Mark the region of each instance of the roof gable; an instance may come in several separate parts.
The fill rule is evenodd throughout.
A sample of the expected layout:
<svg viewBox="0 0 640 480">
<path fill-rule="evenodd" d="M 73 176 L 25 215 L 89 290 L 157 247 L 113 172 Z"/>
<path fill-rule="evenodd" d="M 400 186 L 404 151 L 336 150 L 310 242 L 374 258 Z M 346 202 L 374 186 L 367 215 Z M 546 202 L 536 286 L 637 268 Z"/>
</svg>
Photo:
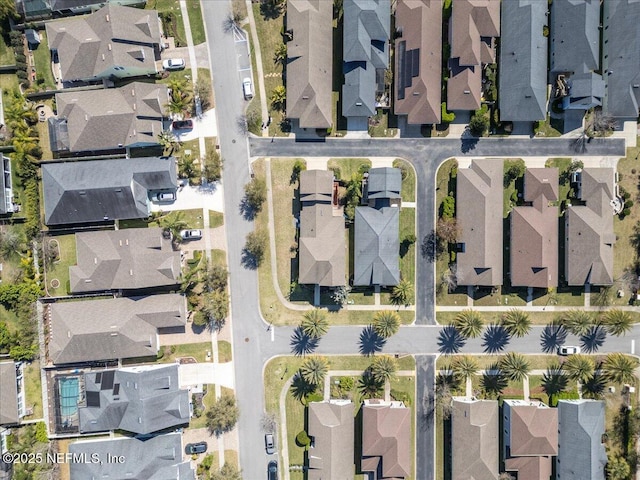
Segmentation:
<svg viewBox="0 0 640 480">
<path fill-rule="evenodd" d="M 360 206 L 355 209 L 354 271 L 354 285 L 395 285 L 400 282 L 399 261 L 399 207 L 385 207 L 378 209 Z"/>
</svg>

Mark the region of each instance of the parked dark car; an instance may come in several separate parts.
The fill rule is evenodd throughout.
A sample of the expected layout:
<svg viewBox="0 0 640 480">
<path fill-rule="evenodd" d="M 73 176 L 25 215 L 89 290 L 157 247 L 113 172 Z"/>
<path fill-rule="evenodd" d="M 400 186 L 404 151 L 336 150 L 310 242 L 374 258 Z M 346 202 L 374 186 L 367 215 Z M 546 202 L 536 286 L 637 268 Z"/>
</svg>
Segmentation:
<svg viewBox="0 0 640 480">
<path fill-rule="evenodd" d="M 187 119 L 185 120 L 179 120 L 173 121 L 172 125 L 174 130 L 187 129 L 193 129 L 193 120 L 191 119 Z"/>
<path fill-rule="evenodd" d="M 269 462 L 268 467 L 268 480 L 278 480 L 278 475 L 277 462 L 274 460 Z"/>
<path fill-rule="evenodd" d="M 205 453 L 207 450 L 207 443 L 205 442 L 199 442 L 197 443 L 190 443 L 186 445 L 185 450 L 185 451 L 188 455 L 199 454 Z"/>
</svg>

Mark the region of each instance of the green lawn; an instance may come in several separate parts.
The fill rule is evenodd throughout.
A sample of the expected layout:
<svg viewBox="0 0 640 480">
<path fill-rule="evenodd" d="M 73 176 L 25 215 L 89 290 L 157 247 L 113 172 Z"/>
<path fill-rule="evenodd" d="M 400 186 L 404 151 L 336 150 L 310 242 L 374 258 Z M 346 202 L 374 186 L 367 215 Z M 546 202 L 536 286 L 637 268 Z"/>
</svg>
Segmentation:
<svg viewBox="0 0 640 480">
<path fill-rule="evenodd" d="M 53 159 L 53 152 L 52 154 L 49 138 L 49 133 L 48 126 L 47 122 L 38 122 L 35 126 L 38 133 L 39 140 L 39 144 L 42 150 L 42 159 Z M 43 208 L 44 206 L 44 202 L 41 202 Z"/>
<path fill-rule="evenodd" d="M 334 170 L 336 176 L 339 180 L 350 181 L 354 174 L 362 171 L 366 171 L 370 169 L 372 165 L 370 160 L 365 158 L 339 158 L 337 159 L 333 158 L 328 161 L 327 168 L 330 170 Z"/>
<path fill-rule="evenodd" d="M 617 170 L 620 177 L 619 185 L 631 194 L 631 200 L 636 201 L 636 205 L 630 209 L 632 213 L 621 221 L 618 216 L 614 217 L 614 229 L 617 239 L 614 249 L 614 278 L 620 278 L 624 273 L 626 269 L 633 268 L 635 262 L 638 256 L 638 252 L 632 243 L 634 236 L 634 228 L 640 220 L 640 208 L 638 208 L 636 196 L 638 183 L 640 178 L 639 172 L 638 158 L 640 155 L 640 147 L 627 148 L 627 156 L 619 161 Z"/>
<path fill-rule="evenodd" d="M 246 110 L 246 118 L 255 118 L 258 119 L 248 125 L 250 132 L 258 136 L 262 136 L 261 124 L 262 124 L 261 94 L 258 85 L 256 55 L 256 50 L 252 41 L 249 44 L 251 58 L 252 68 L 255 77 L 254 79 L 255 85 L 253 98 L 249 103 Z M 245 34 L 250 38 L 250 32 L 248 26 L 245 29 Z"/>
<path fill-rule="evenodd" d="M 176 47 L 185 47 L 187 46 L 185 30 L 180 7 L 178 2 L 174 0 L 148 0 L 145 6 L 146 9 L 150 9 L 157 10 L 161 13 L 172 13 L 175 18 L 175 30 L 176 38 L 175 36 Z M 172 31 L 164 31 L 168 36 L 172 36 Z"/>
<path fill-rule="evenodd" d="M 19 87 L 18 77 L 14 74 L 0 74 L 0 88 L 3 92 L 7 92 L 11 90 L 17 90 Z"/>
<path fill-rule="evenodd" d="M 45 237 L 44 241 L 53 244 L 58 243 L 59 258 L 46 273 L 46 290 L 49 296 L 62 296 L 70 294 L 69 273 L 69 267 L 76 264 L 76 248 L 75 235 L 71 234 L 52 237 L 54 236 Z"/>
<path fill-rule="evenodd" d="M 416 248 L 415 243 L 407 247 L 406 254 L 401 246 L 401 253 L 404 253 L 399 260 L 400 266 L 401 277 L 415 285 L 415 254 Z M 399 233 L 399 237 L 401 244 L 407 236 L 411 235 L 415 236 L 415 208 L 401 208 L 400 212 Z M 413 298 L 411 302 L 414 303 Z"/>
<path fill-rule="evenodd" d="M 227 258 L 226 253 L 224 250 L 216 249 L 212 249 L 211 252 L 211 257 L 213 262 L 217 264 L 221 264 L 225 266 L 225 268 L 227 264 L 226 260 Z"/>
<path fill-rule="evenodd" d="M 558 361 L 558 355 L 530 355 L 526 354 L 525 356 L 529 363 L 531 369 L 546 369 L 550 363 Z M 478 365 L 479 369 L 483 369 L 493 365 L 501 358 L 501 355 L 478 355 L 474 357 Z M 436 364 L 436 369 L 446 369 L 450 367 L 452 360 L 457 356 L 453 355 L 443 355 L 438 357 Z"/>
<path fill-rule="evenodd" d="M 538 122 L 538 126 L 535 129 L 535 135 L 539 137 L 557 137 L 561 136 L 562 132 L 562 121 L 560 120 L 550 118 L 548 114 L 545 122 Z"/>
<path fill-rule="evenodd" d="M 157 361 L 160 363 L 171 363 L 175 362 L 177 358 L 186 357 L 191 357 L 196 358 L 197 362 L 201 363 L 206 361 L 207 352 L 211 352 L 211 342 L 204 342 L 200 343 L 176 345 L 161 347 L 164 351 L 164 355 Z"/>
<path fill-rule="evenodd" d="M 412 165 L 407 161 L 397 158 L 399 159 L 394 160 L 393 165 L 396 168 L 401 168 L 405 173 L 405 178 L 403 178 L 402 183 L 401 197 L 403 202 L 416 202 L 416 197 L 415 193 L 417 185 L 415 171 Z"/>
<path fill-rule="evenodd" d="M 528 312 L 532 325 L 546 325 L 550 323 L 559 316 L 559 313 L 549 312 Z M 483 312 L 478 312 L 485 325 L 500 323 L 502 312 L 491 312 L 481 311 Z M 458 312 L 437 312 L 436 317 L 439 324 L 444 325 L 452 324 L 455 318 L 458 314 Z M 640 312 L 638 315 L 640 320 Z"/>
<path fill-rule="evenodd" d="M 12 311 L 7 310 L 4 306 L 0 304 L 0 321 L 5 322 L 10 330 L 13 331 L 17 330 L 19 326 L 19 321 L 17 315 Z"/>
<path fill-rule="evenodd" d="M 305 448 L 298 446 L 295 439 L 297 434 L 301 431 L 306 429 L 305 417 L 307 416 L 306 407 L 304 407 L 300 401 L 294 398 L 290 390 L 286 397 L 285 406 L 286 410 L 287 440 L 289 460 L 289 465 L 304 465 L 304 458 Z M 304 480 L 304 473 L 301 471 L 291 471 L 290 476 L 291 480 Z"/>
<path fill-rule="evenodd" d="M 24 369 L 25 395 L 25 408 L 33 408 L 33 414 L 26 419 L 36 419 L 43 418 L 42 395 L 42 388 L 40 372 L 40 364 L 39 360 L 33 360 L 30 364 L 26 365 Z"/>
<path fill-rule="evenodd" d="M 206 38 L 203 17 L 199 1 L 191 1 L 186 3 L 193 41 L 194 46 L 206 41 Z"/>
<path fill-rule="evenodd" d="M 378 110 L 378 113 L 370 121 L 374 124 L 369 126 L 368 130 L 370 135 L 373 137 L 395 137 L 398 131 L 397 126 L 397 117 L 386 111 Z"/>
<path fill-rule="evenodd" d="M 3 35 L 0 35 L 0 65 L 15 65 L 15 56 L 14 51 L 10 44 L 6 43 Z"/>
<path fill-rule="evenodd" d="M 47 38 L 45 29 L 43 29 L 38 31 L 41 39 L 41 42 L 37 49 L 33 51 L 34 59 L 36 67 L 36 77 L 38 81 L 42 78 L 43 84 L 40 86 L 47 90 L 56 90 L 56 85 L 51 68 L 51 56 Z"/>
<path fill-rule="evenodd" d="M 169 213 L 163 216 L 172 218 L 181 217 L 184 222 L 186 222 L 187 228 L 198 228 L 202 229 L 204 226 L 203 217 L 202 219 L 203 211 L 200 209 L 190 209 L 188 210 L 184 210 L 174 211 Z M 156 227 L 160 226 L 159 220 L 153 220 L 148 223 L 148 227 Z"/>
<path fill-rule="evenodd" d="M 210 228 L 216 228 L 223 225 L 224 223 L 224 217 L 223 213 L 215 211 L 209 210 L 209 220 Z"/>
<path fill-rule="evenodd" d="M 231 345 L 228 341 L 218 340 L 218 360 L 220 363 L 224 363 L 232 361 L 232 350 Z"/>
</svg>

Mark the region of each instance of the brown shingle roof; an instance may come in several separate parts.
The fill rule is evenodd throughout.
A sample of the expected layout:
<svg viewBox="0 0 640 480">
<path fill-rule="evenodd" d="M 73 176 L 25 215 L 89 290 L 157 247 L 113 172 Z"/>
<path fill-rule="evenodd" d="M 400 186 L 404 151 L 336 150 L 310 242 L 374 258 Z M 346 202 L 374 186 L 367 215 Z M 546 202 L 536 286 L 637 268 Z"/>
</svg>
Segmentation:
<svg viewBox="0 0 640 480">
<path fill-rule="evenodd" d="M 331 402 L 312 402 L 309 406 L 309 435 L 314 438 L 313 448 L 309 450 L 309 461 L 308 480 L 352 480 L 354 476 L 354 404 L 350 401 L 333 401 Z"/>
<path fill-rule="evenodd" d="M 299 193 L 301 202 L 316 202 L 331 203 L 333 186 L 333 172 L 328 170 L 305 170 L 300 173 L 300 182 Z"/>
<path fill-rule="evenodd" d="M 464 245 L 464 251 L 457 253 L 457 276 L 459 285 L 482 285 L 487 286 L 502 285 L 503 273 L 503 161 L 499 159 L 472 160 L 470 168 L 459 169 L 457 176 L 457 223 L 460 233 L 458 242 Z"/>
<path fill-rule="evenodd" d="M 510 410 L 510 436 L 508 440 L 511 456 L 557 455 L 558 447 L 558 410 L 554 408 L 549 408 L 542 404 L 538 404 L 516 400 L 506 400 L 502 408 Z"/>
<path fill-rule="evenodd" d="M 362 470 L 378 472 L 377 479 L 394 478 L 404 478 L 410 476 L 412 463 L 410 454 L 411 426 L 411 410 L 407 408 L 400 402 L 387 403 L 380 400 L 366 400 L 363 406 L 362 420 L 363 424 L 362 441 Z"/>
<path fill-rule="evenodd" d="M 507 471 L 518 472 L 518 480 L 547 480 L 552 476 L 551 457 L 533 456 L 535 457 L 520 457 L 507 459 L 505 462 L 505 470 Z"/>
<path fill-rule="evenodd" d="M 498 402 L 494 400 L 453 400 L 452 439 L 452 480 L 497 480 L 498 476 L 499 447 L 498 428 Z"/>
<path fill-rule="evenodd" d="M 441 0 L 399 0 L 396 9 L 396 28 L 402 32 L 402 36 L 396 39 L 396 82 L 394 110 L 397 115 L 407 115 L 408 124 L 436 124 L 441 122 L 441 73 L 442 29 L 442 9 Z"/>
<path fill-rule="evenodd" d="M 288 0 L 287 11 L 287 29 L 293 30 L 293 39 L 287 43 L 287 115 L 292 118 L 298 118 L 301 128 L 329 128 L 332 123 L 332 64 L 333 60 L 332 41 L 333 3 L 323 0 Z"/>
<path fill-rule="evenodd" d="M 558 200 L 558 168 L 540 169 L 527 169 L 524 181 L 524 200 L 532 203 L 532 206 L 519 206 L 514 208 L 511 213 L 511 245 L 510 254 L 511 258 L 510 275 L 512 285 L 541 288 L 556 287 L 558 282 L 558 230 L 559 226 L 558 207 L 550 204 Z"/>
</svg>

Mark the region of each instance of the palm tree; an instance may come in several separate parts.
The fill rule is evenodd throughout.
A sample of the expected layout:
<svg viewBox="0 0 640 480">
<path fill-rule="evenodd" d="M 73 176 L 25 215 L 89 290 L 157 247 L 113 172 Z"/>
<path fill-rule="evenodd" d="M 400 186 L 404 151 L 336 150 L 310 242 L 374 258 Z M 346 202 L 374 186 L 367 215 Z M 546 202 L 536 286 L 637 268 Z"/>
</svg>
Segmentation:
<svg viewBox="0 0 640 480">
<path fill-rule="evenodd" d="M 184 219 L 184 213 L 181 211 L 175 211 L 164 216 L 160 218 L 159 223 L 162 228 L 166 231 L 170 231 L 174 239 L 180 239 L 180 231 L 184 229 L 188 226 L 187 222 Z"/>
<path fill-rule="evenodd" d="M 530 370 L 530 363 L 522 354 L 515 352 L 509 352 L 499 360 L 499 366 L 506 378 L 512 381 L 521 381 L 527 376 Z"/>
<path fill-rule="evenodd" d="M 562 371 L 572 380 L 584 383 L 593 375 L 595 367 L 592 359 L 588 356 L 580 354 L 570 355 L 568 359 L 562 363 Z"/>
<path fill-rule="evenodd" d="M 451 367 L 455 375 L 461 377 L 465 380 L 477 374 L 479 367 L 477 362 L 474 357 L 466 355 L 456 357 L 453 361 Z"/>
<path fill-rule="evenodd" d="M 604 313 L 601 318 L 602 322 L 606 327 L 609 333 L 616 336 L 624 335 L 632 329 L 633 324 L 633 320 L 629 312 L 623 311 L 619 309 L 611 309 Z"/>
<path fill-rule="evenodd" d="M 395 374 L 398 368 L 397 361 L 392 357 L 388 355 L 384 355 L 375 357 L 370 367 L 371 374 L 377 381 L 381 382 L 385 382 L 390 380 Z"/>
<path fill-rule="evenodd" d="M 521 337 L 525 336 L 531 330 L 531 322 L 527 313 L 521 310 L 515 309 L 511 309 L 502 316 L 501 324 L 512 336 Z"/>
<path fill-rule="evenodd" d="M 284 65 L 286 63 L 287 57 L 287 48 L 286 44 L 282 43 L 276 47 L 274 55 L 274 63 L 276 64 L 280 64 Z"/>
<path fill-rule="evenodd" d="M 195 160 L 192 156 L 188 154 L 183 154 L 178 163 L 178 173 L 179 177 L 184 178 L 190 179 L 198 175 L 199 171 L 196 167 Z"/>
<path fill-rule="evenodd" d="M 582 336 L 588 333 L 589 330 L 593 324 L 593 320 L 591 314 L 583 310 L 574 309 L 563 313 L 560 318 L 561 324 L 570 332 L 577 336 Z"/>
<path fill-rule="evenodd" d="M 464 338 L 476 338 L 481 334 L 483 327 L 483 323 L 479 313 L 470 309 L 460 311 L 456 317 L 453 324 L 454 326 Z"/>
<path fill-rule="evenodd" d="M 563 374 L 561 366 L 558 363 L 554 362 L 549 364 L 546 371 L 543 375 L 542 380 L 542 387 L 547 395 L 551 398 L 552 396 L 560 393 L 566 389 L 568 381 L 567 376 Z"/>
<path fill-rule="evenodd" d="M 279 111 L 283 111 L 286 103 L 286 88 L 281 85 L 275 88 L 272 93 L 271 98 L 271 104 L 273 109 Z"/>
<path fill-rule="evenodd" d="M 303 315 L 303 319 L 301 323 L 301 327 L 305 335 L 314 339 L 319 339 L 328 332 L 328 323 L 325 312 L 319 309 L 314 309 L 305 312 Z"/>
<path fill-rule="evenodd" d="M 601 367 L 604 376 L 611 382 L 624 384 L 627 383 L 632 383 L 635 379 L 634 371 L 638 366 L 638 361 L 636 358 L 625 355 L 621 353 L 613 353 L 608 354 Z"/>
<path fill-rule="evenodd" d="M 158 136 L 158 144 L 162 147 L 165 152 L 169 149 L 169 155 L 171 155 L 179 143 L 175 136 L 172 132 L 167 130 L 163 130 Z"/>
<path fill-rule="evenodd" d="M 392 304 L 397 305 L 406 305 L 410 304 L 413 296 L 413 285 L 409 281 L 405 280 L 401 280 L 395 287 L 394 285 L 391 295 L 391 300 Z"/>
<path fill-rule="evenodd" d="M 373 322 L 373 329 L 378 336 L 385 339 L 390 337 L 397 333 L 400 324 L 400 320 L 399 316 L 396 312 L 388 310 L 376 312 Z"/>
<path fill-rule="evenodd" d="M 326 374 L 328 371 L 328 361 L 323 357 L 313 356 L 306 359 L 300 368 L 300 373 L 303 379 L 308 383 L 312 385 L 318 385 L 322 383 Z"/>
</svg>

